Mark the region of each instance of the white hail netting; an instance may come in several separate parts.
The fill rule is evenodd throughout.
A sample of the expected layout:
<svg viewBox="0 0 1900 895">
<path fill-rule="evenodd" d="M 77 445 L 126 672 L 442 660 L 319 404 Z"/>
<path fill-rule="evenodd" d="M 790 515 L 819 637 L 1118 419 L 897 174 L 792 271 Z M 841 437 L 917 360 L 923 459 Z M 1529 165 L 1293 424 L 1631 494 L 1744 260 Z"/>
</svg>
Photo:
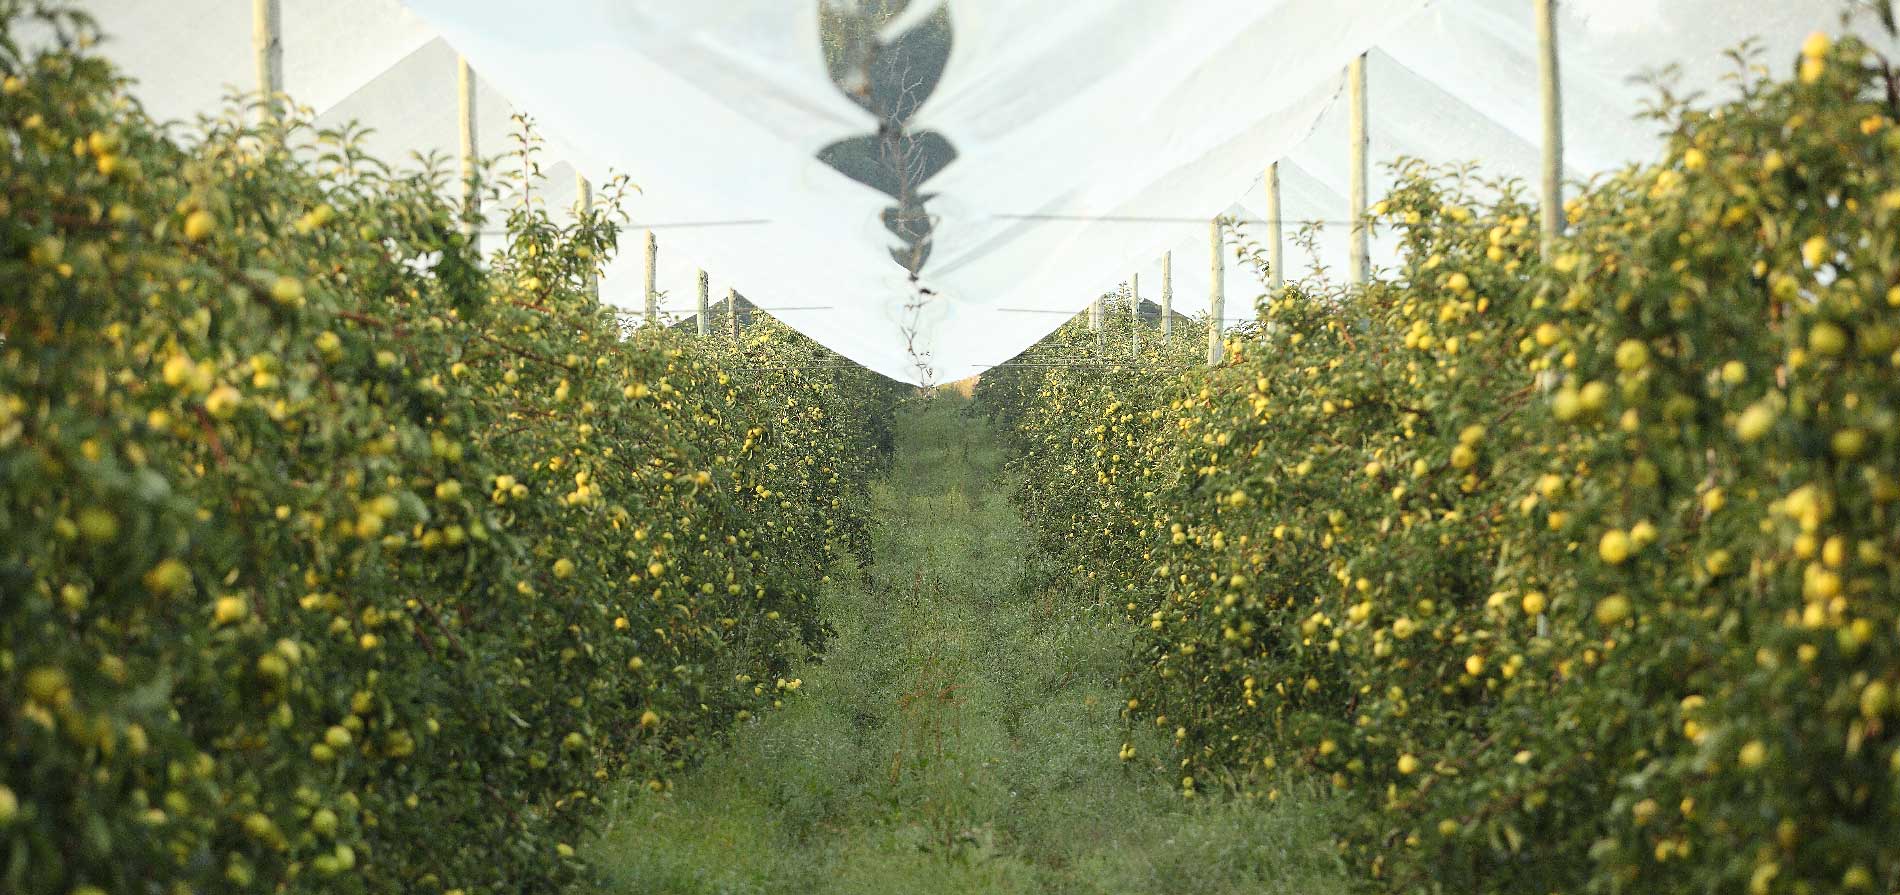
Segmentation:
<svg viewBox="0 0 1900 895">
<path fill-rule="evenodd" d="M 1814 30 L 1836 31 L 1844 5 L 1836 0 L 1559 0 L 1566 177 L 1574 181 L 1658 156 L 1662 146 L 1661 124 L 1636 118 L 1657 93 L 1640 76 L 1674 64 L 1680 76 L 1666 81 L 1677 94 L 1700 90 L 1713 100 L 1734 92 L 1726 80 L 1737 68 L 1725 53 L 1753 37 L 1761 47 L 1757 62 L 1783 78 L 1791 74 L 1801 41 Z M 1394 182 L 1384 164 L 1404 156 L 1445 165 L 1477 161 L 1479 178 L 1519 178 L 1535 202 L 1542 141 L 1534 20 L 1529 0 L 1438 0 L 1389 33 L 1368 56 L 1368 110 L 1372 199 L 1377 200 Z M 1318 259 L 1335 279 L 1345 279 L 1348 253 L 1348 106 L 1343 91 L 1305 140 L 1279 161 L 1288 277 L 1305 276 L 1314 258 L 1291 243 L 1297 220 L 1328 221 L 1317 243 Z M 1175 306 L 1185 312 L 1205 312 L 1209 290 L 1209 239 L 1205 226 L 1173 246 Z M 1250 268 L 1228 260 L 1226 316 L 1251 317 L 1254 297 L 1264 291 Z M 1229 211 L 1244 220 L 1264 220 L 1266 208 L 1262 171 Z M 1396 237 L 1376 230 L 1371 240 L 1374 263 L 1397 263 Z M 1883 49 L 1895 46 L 1869 17 L 1856 21 L 1858 33 Z M 1158 260 L 1139 266 L 1144 297 L 1157 296 Z M 1265 223 L 1245 223 L 1246 236 L 1265 243 Z"/>
<path fill-rule="evenodd" d="M 394 0 L 282 0 L 285 91 L 295 102 L 315 110 L 319 127 L 354 125 L 370 129 L 362 142 L 368 153 L 399 168 L 419 168 L 413 158 L 437 155 L 452 173 L 459 171 L 460 140 L 457 51 L 421 19 Z M 103 51 L 139 84 L 132 91 L 155 119 L 188 122 L 200 115 L 219 113 L 232 93 L 256 91 L 257 79 L 252 48 L 252 3 L 242 0 L 80 0 L 79 7 L 96 19 L 107 38 Z M 542 175 L 530 188 L 535 201 L 559 219 L 575 204 L 577 167 L 592 170 L 597 190 L 607 178 L 606 165 L 577 166 L 578 153 L 557 135 L 538 127 L 547 143 L 538 158 Z M 489 159 L 515 150 L 518 110 L 492 83 L 477 77 L 478 150 Z M 642 308 L 644 259 L 638 231 L 629 231 L 600 284 L 603 300 L 625 307 Z M 658 285 L 671 310 L 692 313 L 697 261 L 671 249 L 667 230 L 662 230 Z M 506 212 L 522 200 L 518 193 L 490 203 L 485 249 L 500 248 Z M 510 177 L 518 169 L 503 158 L 496 174 Z"/>
<path fill-rule="evenodd" d="M 837 350 L 887 375 L 916 381 L 958 379 L 1010 358 L 1045 333 L 1073 311 L 1129 268 L 1207 226 L 1194 220 L 1242 193 L 1261 163 L 1295 146 L 1331 99 L 1343 64 L 1423 5 L 1423 0 L 1361 0 L 1354 16 L 1311 15 L 1309 2 L 1100 0 L 1084 5 L 961 0 L 948 4 L 951 33 L 948 66 L 909 127 L 915 133 L 936 132 L 955 146 L 956 161 L 919 185 L 934 225 L 921 281 L 934 295 L 918 302 L 880 216 L 893 198 L 850 179 L 815 157 L 827 145 L 876 131 L 877 119 L 844 95 L 825 70 L 817 2 L 746 0 L 684 5 L 673 0 L 584 1 L 545 5 L 529 17 L 505 0 L 424 0 L 408 4 L 435 24 L 493 80 L 557 131 L 633 173 L 645 189 L 638 213 L 662 220 L 759 221 L 676 233 L 671 240 L 764 304 L 805 308 L 776 315 Z M 884 32 L 890 39 L 924 23 L 940 4 L 919 1 Z"/>
<path fill-rule="evenodd" d="M 819 19 L 858 7 L 860 0 L 402 0 L 320 0 L 283 0 L 287 91 L 333 125 L 354 118 L 379 130 L 370 147 L 384 158 L 457 150 L 455 51 L 466 53 L 480 75 L 481 152 L 505 153 L 516 107 L 534 114 L 549 142 L 539 194 L 555 210 L 571 204 L 575 169 L 601 184 L 616 169 L 641 183 L 621 253 L 602 282 L 606 301 L 640 307 L 643 225 L 660 234 L 660 282 L 669 310 L 691 313 L 694 267 L 711 270 L 717 301 L 729 285 L 840 353 L 899 380 L 955 380 L 1006 360 L 1136 271 L 1146 299 L 1160 297 L 1160 253 L 1172 249 L 1175 308 L 1205 311 L 1210 274 L 1207 219 L 1218 212 L 1258 220 L 1265 210 L 1262 170 L 1279 159 L 1289 274 L 1302 274 L 1310 260 L 1290 242 L 1299 220 L 1325 220 L 1317 260 L 1344 276 L 1348 172 L 1343 66 L 1367 50 L 1373 198 L 1392 182 L 1381 163 L 1405 154 L 1440 163 L 1478 160 L 1483 176 L 1535 177 L 1541 135 L 1531 0 L 1094 0 L 1061 4 L 1010 0 L 916 0 L 878 33 L 887 43 L 949 27 L 943 75 L 907 124 L 911 135 L 934 133 L 954 147 L 955 160 L 892 197 L 816 158 L 828 146 L 877 132 L 878 118 L 845 95 L 828 71 Z M 1763 38 L 1762 62 L 1784 73 L 1807 32 L 1836 26 L 1843 0 L 1562 0 L 1560 19 L 1567 171 L 1575 179 L 1655 155 L 1656 125 L 1632 120 L 1652 92 L 1631 78 L 1672 63 L 1683 68 L 1677 87 L 1719 93 L 1732 65 L 1721 53 L 1753 35 Z M 183 117 L 215 108 L 225 85 L 253 85 L 249 4 L 238 0 L 92 0 L 84 5 L 115 38 L 110 50 L 144 86 L 139 94 L 160 116 Z M 1227 260 L 1228 317 L 1249 315 L 1258 282 Z M 891 251 L 928 243 L 921 302 Z M 930 219 L 927 239 L 889 233 L 882 217 L 891 206 Z M 1374 235 L 1374 260 L 1391 258 L 1391 240 Z M 1247 223 L 1247 235 L 1264 240 L 1265 224 Z"/>
</svg>

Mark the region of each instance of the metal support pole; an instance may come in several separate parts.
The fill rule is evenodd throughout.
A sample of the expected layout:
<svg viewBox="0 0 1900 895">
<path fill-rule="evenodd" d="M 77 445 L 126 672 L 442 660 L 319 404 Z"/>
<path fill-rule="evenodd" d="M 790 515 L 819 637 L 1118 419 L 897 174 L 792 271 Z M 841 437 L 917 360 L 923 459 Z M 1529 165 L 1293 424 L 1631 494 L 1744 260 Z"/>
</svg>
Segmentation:
<svg viewBox="0 0 1900 895">
<path fill-rule="evenodd" d="M 1209 367 L 1218 366 L 1221 362 L 1224 350 L 1222 325 L 1225 307 L 1224 284 L 1224 252 L 1222 222 L 1217 218 L 1210 222 L 1211 261 L 1210 274 L 1210 300 L 1207 360 Z"/>
<path fill-rule="evenodd" d="M 1350 256 L 1349 265 L 1350 283 L 1363 286 L 1369 281 L 1370 265 L 1366 215 L 1368 206 L 1367 197 L 1369 173 L 1367 155 L 1368 143 L 1367 112 L 1366 57 L 1363 53 L 1350 63 L 1348 73 L 1350 105 L 1350 173 L 1349 218 L 1351 225 L 1349 248 Z"/>
<path fill-rule="evenodd" d="M 258 89 L 265 96 L 267 117 L 276 118 L 277 102 L 284 92 L 284 59 L 281 26 L 281 0 L 253 0 L 253 48 Z"/>
<path fill-rule="evenodd" d="M 1280 179 L 1277 162 L 1269 165 L 1265 174 L 1266 210 L 1268 222 L 1269 282 L 1270 294 L 1277 296 L 1284 284 L 1284 266 L 1283 229 Z"/>
<path fill-rule="evenodd" d="M 476 77 L 466 57 L 458 57 L 458 83 L 461 153 L 461 168 L 464 184 L 463 232 L 479 259 L 481 250 L 481 206 L 479 161 L 477 91 Z"/>
<path fill-rule="evenodd" d="M 709 311 L 709 278 L 707 272 L 700 269 L 697 273 L 696 335 L 704 339 L 709 333 L 710 323 L 708 319 Z"/>
<path fill-rule="evenodd" d="M 1140 307 L 1141 303 L 1139 287 L 1139 272 L 1131 274 L 1130 303 L 1131 343 L 1131 355 L 1138 356 L 1140 351 Z"/>
<path fill-rule="evenodd" d="M 1166 340 L 1172 335 L 1173 321 L 1172 300 L 1173 296 L 1171 270 L 1171 251 L 1163 253 L 1161 264 L 1161 273 L 1162 279 L 1160 313 L 1162 338 Z"/>
<path fill-rule="evenodd" d="M 646 230 L 645 235 L 644 309 L 643 324 L 655 324 L 658 319 L 658 300 L 656 275 L 658 250 L 656 237 L 652 230 Z"/>
<path fill-rule="evenodd" d="M 1539 43 L 1539 64 L 1543 133 L 1541 234 L 1540 248 L 1547 258 L 1554 242 L 1562 232 L 1565 217 L 1562 192 L 1563 143 L 1560 80 L 1558 57 L 1556 13 L 1557 0 L 1536 0 L 1536 26 Z"/>
</svg>

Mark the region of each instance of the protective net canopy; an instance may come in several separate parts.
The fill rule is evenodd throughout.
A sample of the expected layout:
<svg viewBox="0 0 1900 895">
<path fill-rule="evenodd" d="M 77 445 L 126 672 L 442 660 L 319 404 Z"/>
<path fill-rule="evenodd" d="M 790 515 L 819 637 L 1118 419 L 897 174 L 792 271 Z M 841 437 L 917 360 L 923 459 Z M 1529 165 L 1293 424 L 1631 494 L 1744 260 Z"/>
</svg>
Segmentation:
<svg viewBox="0 0 1900 895">
<path fill-rule="evenodd" d="M 367 148 L 387 159 L 458 152 L 457 55 L 466 56 L 479 76 L 479 147 L 488 156 L 506 151 L 517 111 L 532 114 L 548 142 L 536 195 L 553 208 L 574 202 L 576 173 L 598 183 L 619 170 L 638 182 L 630 234 L 651 228 L 660 242 L 659 285 L 667 311 L 691 313 L 697 268 L 710 271 L 716 301 L 730 288 L 833 349 L 890 377 L 921 383 L 960 380 L 1011 358 L 1101 295 L 1139 274 L 1144 299 L 1158 297 L 1167 252 L 1176 311 L 1204 312 L 1216 266 L 1225 272 L 1229 319 L 1246 316 L 1260 287 L 1251 267 L 1211 252 L 1208 220 L 1230 214 L 1247 236 L 1264 236 L 1266 166 L 1277 161 L 1286 233 L 1314 221 L 1307 249 L 1288 245 L 1288 277 L 1346 269 L 1350 167 L 1344 67 L 1366 53 L 1370 157 L 1378 163 L 1408 156 L 1439 164 L 1477 160 L 1485 177 L 1534 180 L 1542 153 L 1535 25 L 1528 0 L 1102 0 L 1065 4 L 993 0 L 602 0 L 282 0 L 286 91 L 332 125 L 355 120 L 374 129 Z M 1757 64 L 1784 70 L 1808 33 L 1842 26 L 1842 0 L 1569 0 L 1558 5 L 1566 175 L 1577 180 L 1655 155 L 1663 135 L 1639 114 L 1657 91 L 1639 76 L 1675 67 L 1662 82 L 1676 93 L 1720 92 L 1739 67 L 1725 52 L 1753 40 Z M 162 118 L 214 110 L 231 85 L 254 85 L 250 5 L 226 0 L 96 0 L 85 5 L 115 39 L 109 51 L 143 84 L 137 93 Z M 644 305 L 643 252 L 626 238 L 601 285 L 603 300 L 635 309 Z M 1866 16 L 1854 28 L 1880 47 L 1893 45 Z M 1393 182 L 1390 169 L 1375 166 L 1369 189 L 1375 198 Z M 1394 245 L 1374 234 L 1373 261 L 1393 258 Z"/>
</svg>

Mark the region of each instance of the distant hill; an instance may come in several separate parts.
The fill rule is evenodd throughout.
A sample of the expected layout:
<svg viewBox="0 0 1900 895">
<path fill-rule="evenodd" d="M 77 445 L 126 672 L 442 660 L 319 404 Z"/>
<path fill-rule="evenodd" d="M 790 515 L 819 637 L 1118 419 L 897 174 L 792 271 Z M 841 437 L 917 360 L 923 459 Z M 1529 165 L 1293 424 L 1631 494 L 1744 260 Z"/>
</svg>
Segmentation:
<svg viewBox="0 0 1900 895">
<path fill-rule="evenodd" d="M 709 305 L 708 316 L 710 330 L 715 333 L 725 332 L 730 326 L 728 300 L 722 299 Z M 762 313 L 756 306 L 742 295 L 737 295 L 734 304 L 737 309 L 740 326 L 747 326 L 753 322 L 755 313 Z M 697 314 L 686 316 L 671 324 L 670 328 L 678 330 L 696 330 Z"/>
</svg>

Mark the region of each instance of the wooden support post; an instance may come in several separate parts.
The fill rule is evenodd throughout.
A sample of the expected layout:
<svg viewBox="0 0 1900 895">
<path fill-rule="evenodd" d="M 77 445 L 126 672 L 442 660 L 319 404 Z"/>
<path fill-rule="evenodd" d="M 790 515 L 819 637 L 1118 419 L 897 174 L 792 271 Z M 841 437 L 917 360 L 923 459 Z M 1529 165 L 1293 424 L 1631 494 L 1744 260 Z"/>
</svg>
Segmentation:
<svg viewBox="0 0 1900 895">
<path fill-rule="evenodd" d="M 730 335 L 735 343 L 739 341 L 740 334 L 739 311 L 737 306 L 738 294 L 735 289 L 729 288 L 727 300 Z"/>
<path fill-rule="evenodd" d="M 1541 234 L 1540 250 L 1547 259 L 1554 242 L 1563 230 L 1565 215 L 1562 190 L 1563 145 L 1560 79 L 1558 60 L 1556 9 L 1558 0 L 1536 0 L 1536 27 L 1539 43 L 1539 64 L 1543 135 Z"/>
<path fill-rule="evenodd" d="M 281 0 L 253 0 L 253 45 L 257 84 L 265 100 L 266 118 L 277 118 L 278 101 L 284 92 L 284 59 L 281 26 Z"/>
<path fill-rule="evenodd" d="M 697 277 L 696 334 L 702 338 L 708 336 L 710 328 L 709 313 L 709 278 L 707 272 L 703 270 L 698 270 Z"/>
<path fill-rule="evenodd" d="M 577 199 L 576 204 L 576 218 L 586 218 L 592 215 L 593 207 L 593 192 L 591 184 L 584 176 L 577 173 L 576 178 Z M 597 269 L 594 262 L 590 261 L 586 279 L 586 287 L 589 294 L 597 301 L 599 297 Z"/>
<path fill-rule="evenodd" d="M 644 305 L 644 313 L 643 324 L 655 324 L 658 320 L 657 263 L 658 249 L 656 235 L 648 229 L 645 233 Z"/>
<path fill-rule="evenodd" d="M 1160 312 L 1161 322 L 1161 332 L 1164 342 L 1171 336 L 1173 327 L 1171 261 L 1171 251 L 1163 253 L 1161 264 L 1161 274 L 1162 278 Z"/>
<path fill-rule="evenodd" d="M 1130 302 L 1131 344 L 1131 355 L 1139 357 L 1140 347 L 1140 309 L 1139 272 L 1131 274 Z"/>
<path fill-rule="evenodd" d="M 1210 276 L 1210 303 L 1208 325 L 1207 363 L 1211 367 L 1221 364 L 1224 350 L 1223 320 L 1225 308 L 1224 283 L 1224 250 L 1222 224 L 1220 218 L 1215 218 L 1210 224 L 1211 259 Z"/>
<path fill-rule="evenodd" d="M 1277 296 L 1284 284 L 1283 214 L 1281 200 L 1280 180 L 1277 162 L 1269 165 L 1265 174 L 1266 210 L 1268 221 L 1269 289 L 1271 295 Z"/>
<path fill-rule="evenodd" d="M 479 259 L 480 253 L 482 218 L 481 209 L 478 131 L 477 84 L 475 75 L 466 57 L 458 57 L 459 124 L 461 148 L 461 169 L 464 185 L 463 231 Z"/>
<path fill-rule="evenodd" d="M 1348 70 L 1350 108 L 1350 173 L 1349 218 L 1350 222 L 1349 261 L 1349 276 L 1351 284 L 1364 285 L 1369 281 L 1370 265 L 1366 215 L 1369 172 L 1367 156 L 1368 144 L 1367 114 L 1366 57 L 1363 53 L 1351 62 Z"/>
</svg>

